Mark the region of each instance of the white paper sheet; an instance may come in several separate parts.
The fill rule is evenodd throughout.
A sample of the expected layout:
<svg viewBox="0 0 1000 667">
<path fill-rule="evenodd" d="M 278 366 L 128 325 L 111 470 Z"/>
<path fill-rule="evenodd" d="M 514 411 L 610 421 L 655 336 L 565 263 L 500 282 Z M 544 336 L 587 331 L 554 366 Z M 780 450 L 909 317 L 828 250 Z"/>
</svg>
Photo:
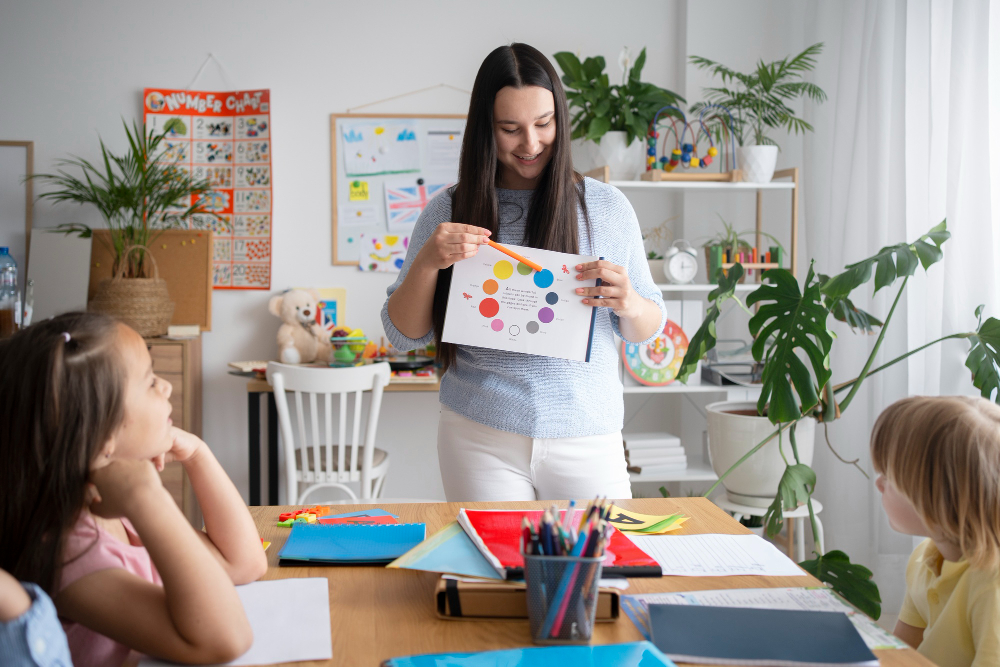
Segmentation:
<svg viewBox="0 0 1000 667">
<path fill-rule="evenodd" d="M 665 576 L 723 576 L 746 575 L 781 576 L 808 576 L 797 565 L 770 543 L 755 535 L 700 534 L 696 535 L 627 535 L 633 542 L 659 563 Z"/>
<path fill-rule="evenodd" d="M 668 604 L 794 610 L 843 612 L 847 614 L 869 649 L 905 649 L 907 645 L 880 627 L 872 620 L 844 602 L 831 590 L 824 588 L 766 588 L 762 589 L 730 589 L 686 592 L 682 593 L 661 593 L 628 595 L 622 604 L 630 618 L 640 610 L 630 606 L 633 600 L 640 604 L 647 617 L 633 618 L 645 636 L 647 628 L 643 628 L 642 623 L 648 624 L 648 604 Z"/>
<path fill-rule="evenodd" d="M 329 598 L 329 580 L 325 578 L 289 578 L 256 582 L 236 588 L 255 636 L 248 653 L 225 665 L 242 666 L 313 660 L 327 660 L 332 658 L 332 643 Z M 143 667 L 166 667 L 175 663 L 144 659 L 139 664 Z"/>
<path fill-rule="evenodd" d="M 593 307 L 582 303 L 583 297 L 574 293 L 577 287 L 592 287 L 596 281 L 577 281 L 575 266 L 584 262 L 597 261 L 598 257 L 582 256 L 504 244 L 507 248 L 542 266 L 543 271 L 538 273 L 490 246 L 482 245 L 474 257 L 457 262 L 454 266 L 442 339 L 445 342 L 582 361 L 587 359 Z"/>
</svg>

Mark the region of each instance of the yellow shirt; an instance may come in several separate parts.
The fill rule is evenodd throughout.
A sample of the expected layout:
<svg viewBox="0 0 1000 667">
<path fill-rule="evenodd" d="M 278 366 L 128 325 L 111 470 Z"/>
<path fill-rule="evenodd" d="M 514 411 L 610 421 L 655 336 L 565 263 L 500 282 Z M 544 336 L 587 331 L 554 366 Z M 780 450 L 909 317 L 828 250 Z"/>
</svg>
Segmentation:
<svg viewBox="0 0 1000 667">
<path fill-rule="evenodd" d="M 906 571 L 907 589 L 898 620 L 915 627 L 924 628 L 923 640 L 917 650 L 940 667 L 994 667 L 1000 664 L 1000 572 L 971 569 L 965 559 L 955 562 L 945 560 L 931 539 L 926 539 L 911 555 Z"/>
</svg>

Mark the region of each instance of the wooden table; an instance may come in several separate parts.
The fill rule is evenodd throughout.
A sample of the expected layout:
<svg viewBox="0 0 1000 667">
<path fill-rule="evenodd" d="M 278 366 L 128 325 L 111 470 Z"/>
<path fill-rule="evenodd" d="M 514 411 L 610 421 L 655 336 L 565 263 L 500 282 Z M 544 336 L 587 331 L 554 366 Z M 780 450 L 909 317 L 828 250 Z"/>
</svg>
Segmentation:
<svg viewBox="0 0 1000 667">
<path fill-rule="evenodd" d="M 267 429 L 268 505 L 275 505 L 278 501 L 278 419 L 276 406 L 271 385 L 266 380 L 252 379 L 246 385 L 248 404 L 248 443 L 249 505 L 256 506 L 262 503 L 261 493 L 260 428 L 260 403 L 261 395 L 265 395 L 267 400 Z M 440 391 L 440 380 L 434 383 L 423 383 L 391 382 L 382 390 L 386 392 L 417 392 Z"/>
<path fill-rule="evenodd" d="M 435 586 L 440 574 L 374 566 L 278 567 L 278 554 L 290 529 L 276 527 L 277 515 L 294 507 L 250 507 L 262 538 L 273 543 L 267 551 L 269 567 L 263 580 L 293 577 L 326 577 L 330 583 L 333 660 L 328 664 L 376 666 L 388 658 L 407 655 L 444 652 L 466 652 L 532 646 L 527 620 L 490 621 L 442 620 L 435 616 L 433 600 Z M 616 500 L 624 508 L 650 514 L 683 513 L 691 518 L 679 534 L 714 533 L 739 534 L 750 532 L 705 498 Z M 672 577 L 631 579 L 627 594 L 731 588 L 789 587 L 820 584 L 811 577 L 732 576 L 728 577 Z M 513 502 L 505 503 L 452 503 L 377 505 L 409 522 L 425 522 L 429 537 L 455 518 L 461 507 L 480 509 L 541 509 L 552 504 L 544 502 Z M 616 622 L 595 624 L 594 643 L 603 644 L 638 641 L 643 638 L 624 613 Z M 934 666 L 912 649 L 877 651 L 882 666 L 913 665 Z M 346 505 L 336 507 L 338 514 L 372 506 Z M 774 636 L 761 641 L 781 641 L 781 629 L 776 627 Z M 291 665 L 322 664 L 327 663 L 287 663 Z"/>
</svg>

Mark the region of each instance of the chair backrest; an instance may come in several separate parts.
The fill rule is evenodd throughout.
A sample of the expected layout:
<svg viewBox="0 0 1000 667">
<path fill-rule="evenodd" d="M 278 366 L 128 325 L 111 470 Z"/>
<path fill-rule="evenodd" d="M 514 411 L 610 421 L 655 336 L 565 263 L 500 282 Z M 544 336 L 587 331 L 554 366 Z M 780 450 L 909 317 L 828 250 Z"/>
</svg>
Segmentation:
<svg viewBox="0 0 1000 667">
<path fill-rule="evenodd" d="M 389 383 L 390 366 L 383 362 L 348 368 L 327 368 L 305 367 L 269 362 L 266 376 L 274 391 L 284 451 L 289 504 L 295 504 L 317 488 L 328 486 L 341 488 L 353 497 L 355 493 L 345 484 L 360 481 L 361 498 L 370 498 L 372 494 L 371 474 L 373 462 L 375 437 L 383 389 Z M 363 392 L 371 390 L 371 397 L 363 443 L 360 436 Z M 348 396 L 352 392 L 354 396 L 353 420 L 351 439 L 347 442 Z M 333 394 L 339 394 L 339 421 L 336 441 L 333 432 Z M 288 404 L 288 393 L 294 395 L 296 418 L 294 426 Z M 298 494 L 298 480 L 309 485 L 302 493 Z M 300 449 L 298 464 L 294 453 Z"/>
</svg>

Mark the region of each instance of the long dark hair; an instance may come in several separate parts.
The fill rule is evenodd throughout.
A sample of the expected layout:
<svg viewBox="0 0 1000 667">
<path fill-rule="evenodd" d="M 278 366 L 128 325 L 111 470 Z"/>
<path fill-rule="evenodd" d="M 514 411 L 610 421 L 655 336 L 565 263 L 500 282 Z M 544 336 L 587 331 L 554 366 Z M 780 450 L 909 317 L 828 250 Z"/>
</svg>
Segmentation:
<svg viewBox="0 0 1000 667">
<path fill-rule="evenodd" d="M 91 463 L 124 420 L 125 372 L 118 353 L 118 324 L 109 317 L 93 313 L 67 313 L 29 327 L 0 342 L 0 489 L 4 495 L 0 505 L 0 565 L 20 580 L 34 582 L 53 596 L 63 556 L 64 535 L 76 522 L 85 499 L 85 487 Z"/>
<path fill-rule="evenodd" d="M 570 148 L 571 124 L 564 90 L 557 74 L 548 59 L 536 49 L 521 42 L 494 49 L 484 60 L 474 82 L 460 159 L 459 180 L 452 197 L 452 220 L 489 229 L 494 239 L 498 230 L 499 207 L 496 189 L 499 183 L 500 174 L 494 124 L 494 104 L 497 93 L 504 87 L 538 86 L 548 90 L 553 94 L 556 136 L 551 148 L 551 157 L 531 198 L 522 245 L 569 253 L 579 253 L 578 214 L 586 211 L 581 176 L 573 170 Z M 450 267 L 438 273 L 432 316 L 437 350 L 445 370 L 456 361 L 457 346 L 441 341 L 452 271 Z"/>
</svg>

